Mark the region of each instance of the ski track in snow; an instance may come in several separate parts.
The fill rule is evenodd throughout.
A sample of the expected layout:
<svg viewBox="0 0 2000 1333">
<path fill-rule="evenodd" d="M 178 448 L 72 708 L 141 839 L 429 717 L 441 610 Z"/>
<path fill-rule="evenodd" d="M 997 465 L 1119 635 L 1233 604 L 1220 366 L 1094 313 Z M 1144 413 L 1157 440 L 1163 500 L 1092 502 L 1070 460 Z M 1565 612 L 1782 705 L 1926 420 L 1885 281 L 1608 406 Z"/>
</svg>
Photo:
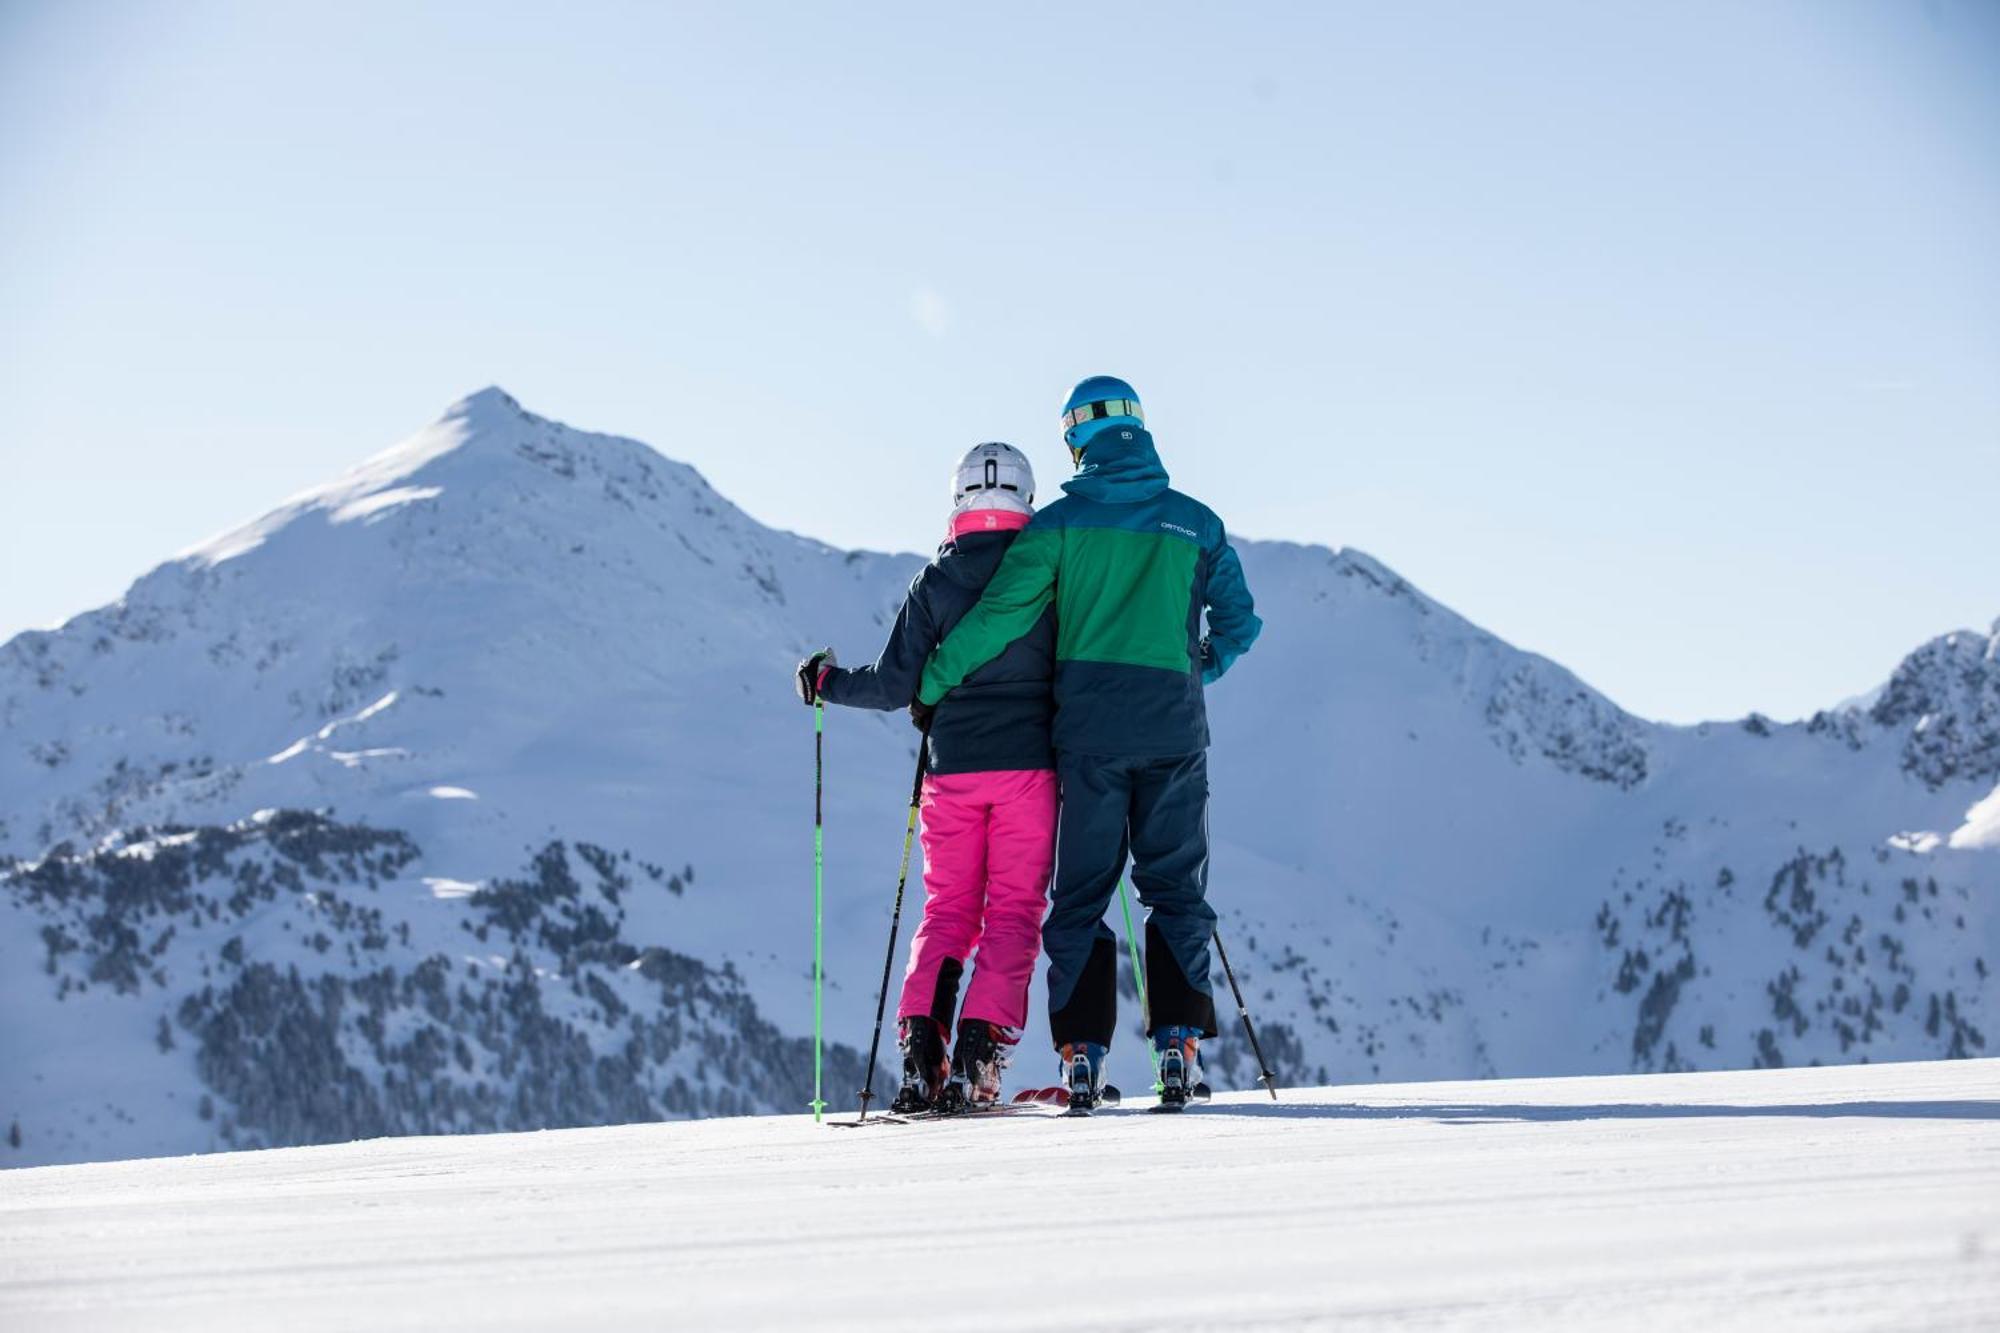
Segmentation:
<svg viewBox="0 0 2000 1333">
<path fill-rule="evenodd" d="M 839 1133 L 794 1116 L 479 1137 L 383 1140 L 337 1146 L 0 1172 L 0 1326 L 10 1329 L 864 1328 L 922 1317 L 971 1328 L 1345 1327 L 1350 1328 L 1993 1329 L 2000 1306 L 2000 1060 L 1824 1069 L 1386 1086 L 1236 1095 L 1172 1120 L 1129 1109 L 1083 1121 L 1028 1116 Z"/>
</svg>

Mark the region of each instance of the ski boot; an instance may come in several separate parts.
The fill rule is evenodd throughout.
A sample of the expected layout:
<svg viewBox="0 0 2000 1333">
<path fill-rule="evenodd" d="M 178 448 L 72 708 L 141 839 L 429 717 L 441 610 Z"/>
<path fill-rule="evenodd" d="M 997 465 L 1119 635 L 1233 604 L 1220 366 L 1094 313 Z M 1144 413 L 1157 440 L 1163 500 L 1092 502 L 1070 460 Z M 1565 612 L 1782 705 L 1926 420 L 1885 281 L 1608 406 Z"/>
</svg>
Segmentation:
<svg viewBox="0 0 2000 1333">
<path fill-rule="evenodd" d="M 965 1019 L 960 1022 L 949 1082 L 940 1101 L 940 1110 L 975 1110 L 989 1108 L 999 1103 L 1003 1075 L 1020 1032 L 980 1019 Z"/>
<path fill-rule="evenodd" d="M 929 1016 L 916 1015 L 899 1019 L 899 1045 L 903 1060 L 902 1084 L 889 1109 L 894 1114 L 914 1114 L 934 1110 L 949 1081 L 950 1071 L 941 1026 Z"/>
<path fill-rule="evenodd" d="M 1072 1116 L 1087 1116 L 1101 1104 L 1115 1104 L 1118 1098 L 1115 1090 L 1107 1087 L 1104 1082 L 1104 1062 L 1107 1051 L 1106 1046 L 1093 1042 L 1066 1043 L 1060 1049 L 1062 1075 L 1068 1094 L 1067 1100 L 1068 1114 Z"/>
<path fill-rule="evenodd" d="M 1190 1100 L 1206 1102 L 1212 1094 L 1209 1085 L 1203 1081 L 1198 1057 L 1201 1029 L 1194 1027 L 1173 1025 L 1161 1028 L 1153 1036 L 1160 1088 L 1158 1111 L 1165 1113 L 1179 1112 Z"/>
</svg>

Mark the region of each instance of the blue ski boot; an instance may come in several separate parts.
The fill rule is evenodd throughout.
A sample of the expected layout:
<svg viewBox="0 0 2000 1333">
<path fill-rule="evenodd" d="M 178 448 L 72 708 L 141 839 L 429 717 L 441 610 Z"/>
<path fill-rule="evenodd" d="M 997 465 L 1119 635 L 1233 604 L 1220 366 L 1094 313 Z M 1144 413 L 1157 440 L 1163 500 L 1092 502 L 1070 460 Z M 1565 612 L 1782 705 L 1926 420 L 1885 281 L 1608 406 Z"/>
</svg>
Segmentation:
<svg viewBox="0 0 2000 1333">
<path fill-rule="evenodd" d="M 1092 1042 L 1067 1043 L 1060 1048 L 1062 1075 L 1068 1095 L 1068 1115 L 1087 1116 L 1100 1105 L 1116 1105 L 1119 1099 L 1118 1091 L 1104 1083 L 1104 1061 L 1108 1051 L 1104 1045 Z"/>
<path fill-rule="evenodd" d="M 1156 1111 L 1166 1113 L 1179 1112 L 1190 1100 L 1207 1102 L 1212 1091 L 1202 1077 L 1199 1061 L 1200 1028 L 1173 1025 L 1157 1029 L 1153 1038 L 1161 1091 Z"/>
</svg>

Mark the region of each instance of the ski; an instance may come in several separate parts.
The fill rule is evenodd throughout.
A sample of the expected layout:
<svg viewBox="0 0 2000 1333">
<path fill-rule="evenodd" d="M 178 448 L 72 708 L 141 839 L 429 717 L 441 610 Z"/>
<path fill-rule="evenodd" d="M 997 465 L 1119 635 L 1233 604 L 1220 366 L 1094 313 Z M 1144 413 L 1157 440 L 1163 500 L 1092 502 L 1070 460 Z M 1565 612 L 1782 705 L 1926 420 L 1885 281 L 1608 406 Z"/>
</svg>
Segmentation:
<svg viewBox="0 0 2000 1333">
<path fill-rule="evenodd" d="M 1116 1086 L 1106 1086 L 1092 1107 L 1086 1108 L 1072 1105 L 1068 1089 L 1058 1086 L 1026 1090 L 1016 1093 L 1012 1105 L 1025 1108 L 1040 1107 L 1063 1108 L 1066 1114 L 1080 1118 L 1090 1115 L 1097 1109 L 1122 1106 L 1122 1096 Z M 1175 1099 L 1164 1095 L 1159 1105 L 1145 1108 L 1149 1113 L 1160 1114 L 1178 1113 L 1191 1103 L 1205 1104 L 1211 1100 L 1212 1090 L 1208 1083 L 1198 1083 L 1184 1098 Z"/>
<path fill-rule="evenodd" d="M 946 1111 L 924 1111 L 908 1113 L 879 1113 L 864 1119 L 832 1121 L 827 1123 L 836 1128 L 856 1128 L 879 1124 L 917 1124 L 1002 1117 L 1006 1116 L 1039 1113 L 1045 1108 L 1039 1103 L 1022 1104 L 1004 1103 L 987 1107 L 969 1108 Z"/>
<path fill-rule="evenodd" d="M 1100 1092 L 1091 1105 L 1086 1106 L 1072 1099 L 1069 1089 L 1058 1085 L 1048 1087 L 1023 1090 L 1014 1096 L 1013 1105 L 1026 1108 L 1046 1107 L 1062 1109 L 1065 1116 L 1079 1118 L 1088 1117 L 1095 1109 L 1120 1106 L 1122 1099 L 1120 1091 L 1114 1086 L 1108 1085 Z"/>
</svg>

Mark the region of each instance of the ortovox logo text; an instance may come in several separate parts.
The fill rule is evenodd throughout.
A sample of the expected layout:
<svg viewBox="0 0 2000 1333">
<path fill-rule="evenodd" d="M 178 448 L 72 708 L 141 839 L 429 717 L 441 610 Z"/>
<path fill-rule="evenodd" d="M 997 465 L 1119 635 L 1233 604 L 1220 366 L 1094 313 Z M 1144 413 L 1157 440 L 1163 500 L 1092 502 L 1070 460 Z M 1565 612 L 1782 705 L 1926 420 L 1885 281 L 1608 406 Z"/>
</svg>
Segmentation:
<svg viewBox="0 0 2000 1333">
<path fill-rule="evenodd" d="M 1199 540 L 1199 534 L 1193 530 L 1168 521 L 1161 521 L 1160 527 L 1191 539 Z"/>
</svg>

